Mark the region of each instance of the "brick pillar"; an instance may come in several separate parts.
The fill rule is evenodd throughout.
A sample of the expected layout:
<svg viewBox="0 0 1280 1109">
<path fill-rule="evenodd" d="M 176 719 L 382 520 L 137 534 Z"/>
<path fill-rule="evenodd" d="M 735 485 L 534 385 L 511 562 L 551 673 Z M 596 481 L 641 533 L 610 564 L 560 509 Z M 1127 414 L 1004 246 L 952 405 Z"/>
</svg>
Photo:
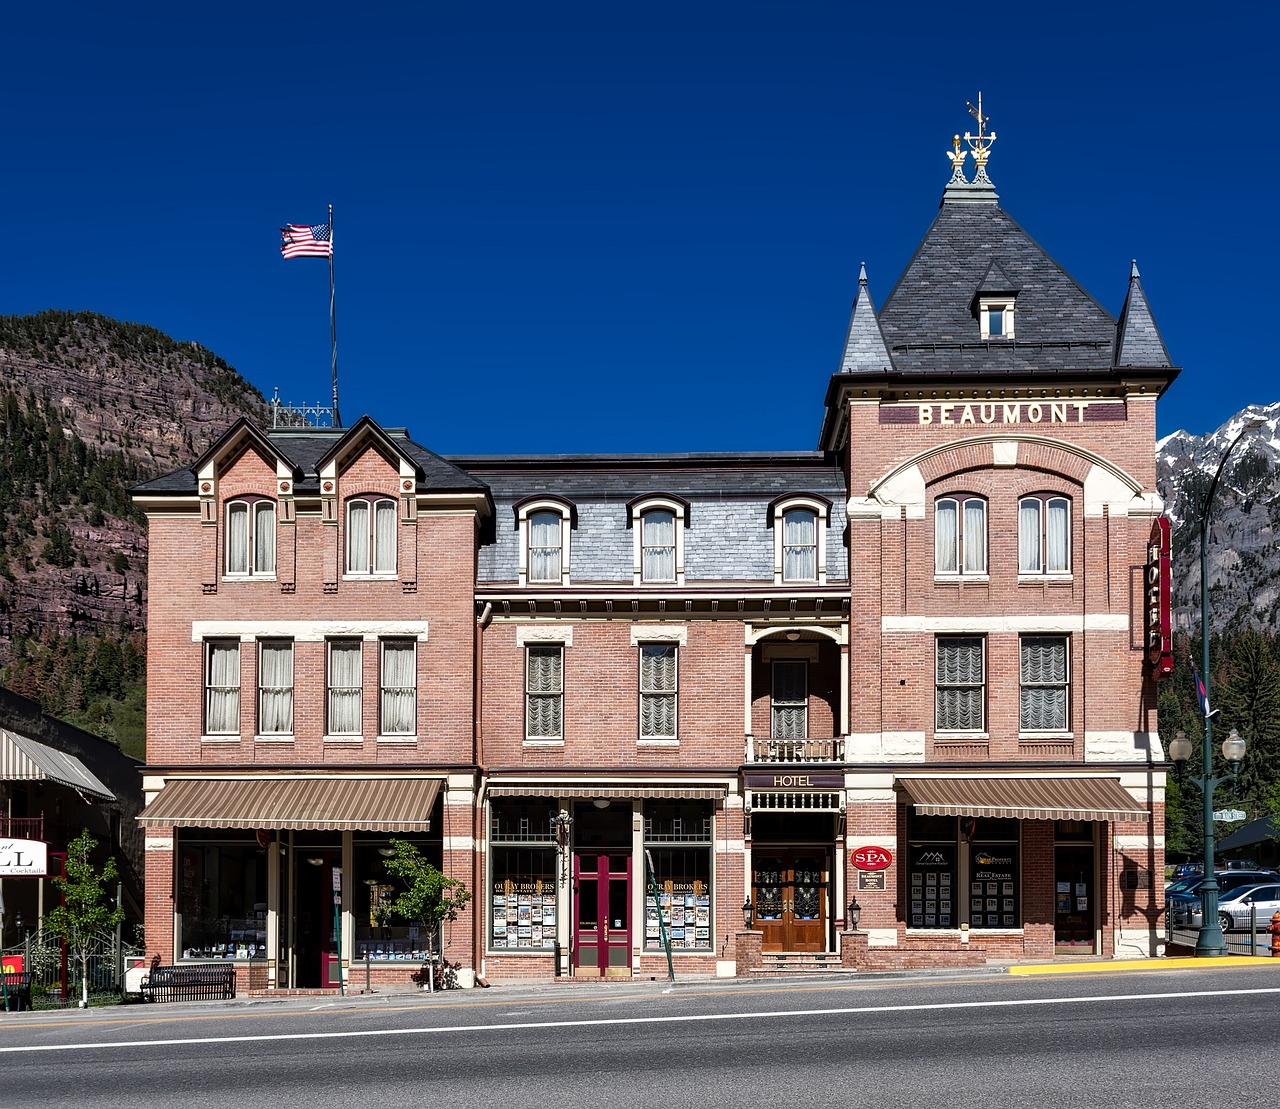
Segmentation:
<svg viewBox="0 0 1280 1109">
<path fill-rule="evenodd" d="M 841 964 L 843 969 L 857 970 L 867 965 L 867 956 L 869 937 L 865 932 L 845 930 L 841 932 Z"/>
<path fill-rule="evenodd" d="M 145 918 L 144 922 L 145 954 L 148 960 L 158 955 L 162 964 L 171 966 L 174 961 L 174 869 L 173 830 L 169 828 L 148 828 L 145 841 Z"/>
<path fill-rule="evenodd" d="M 763 966 L 762 953 L 763 932 L 757 931 L 740 931 L 734 935 L 735 944 L 736 976 L 742 977 Z"/>
</svg>

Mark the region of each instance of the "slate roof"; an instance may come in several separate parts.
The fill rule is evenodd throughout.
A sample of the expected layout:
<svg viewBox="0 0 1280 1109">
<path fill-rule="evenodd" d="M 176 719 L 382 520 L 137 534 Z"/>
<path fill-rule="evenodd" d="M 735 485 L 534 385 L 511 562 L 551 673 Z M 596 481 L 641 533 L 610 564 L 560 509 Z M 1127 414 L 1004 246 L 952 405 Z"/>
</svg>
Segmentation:
<svg viewBox="0 0 1280 1109">
<path fill-rule="evenodd" d="M 1024 375 L 1030 372 L 1110 372 L 1114 366 L 1116 320 L 1065 272 L 994 200 L 981 203 L 944 201 L 934 221 L 879 313 L 879 323 L 896 371 L 905 375 L 978 376 Z M 985 284 L 990 291 L 1015 292 L 1015 340 L 981 340 L 973 299 Z"/>
<path fill-rule="evenodd" d="M 1130 285 L 1118 327 L 1116 366 L 1170 366 L 1171 362 L 1160 332 L 1154 320 L 1143 290 L 1137 265 L 1135 260 L 1131 267 Z"/>
<path fill-rule="evenodd" d="M 888 371 L 892 365 L 888 350 L 869 295 L 865 264 L 860 267 L 858 290 L 851 316 L 841 366 L 841 372 L 848 373 L 867 372 L 872 373 Z"/>
</svg>

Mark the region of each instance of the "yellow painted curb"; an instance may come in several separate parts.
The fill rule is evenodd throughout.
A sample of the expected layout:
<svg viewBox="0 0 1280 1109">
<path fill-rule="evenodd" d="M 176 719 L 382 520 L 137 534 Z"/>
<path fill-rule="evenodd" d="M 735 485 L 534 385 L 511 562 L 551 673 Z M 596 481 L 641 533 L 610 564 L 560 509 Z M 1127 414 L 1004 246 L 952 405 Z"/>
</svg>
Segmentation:
<svg viewBox="0 0 1280 1109">
<path fill-rule="evenodd" d="M 1224 956 L 1204 958 L 1184 957 L 1068 963 L 1016 965 L 1008 968 L 1009 975 L 1024 976 L 1103 972 L 1120 973 L 1174 970 L 1204 970 L 1225 967 L 1258 966 L 1272 966 L 1280 969 L 1280 959 L 1272 959 L 1267 956 Z"/>
</svg>

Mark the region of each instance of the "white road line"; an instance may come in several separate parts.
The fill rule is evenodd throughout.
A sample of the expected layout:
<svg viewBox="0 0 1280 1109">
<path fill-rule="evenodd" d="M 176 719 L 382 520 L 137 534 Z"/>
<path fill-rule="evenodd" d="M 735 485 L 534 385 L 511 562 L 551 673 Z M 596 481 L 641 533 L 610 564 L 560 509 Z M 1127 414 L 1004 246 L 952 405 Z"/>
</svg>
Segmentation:
<svg viewBox="0 0 1280 1109">
<path fill-rule="evenodd" d="M 392 1036 L 425 1036 L 457 1033 L 669 1024 L 723 1021 L 770 1020 L 803 1017 L 1011 1008 L 1038 1006 L 1096 1004 L 1102 1002 L 1166 1002 L 1177 999 L 1280 994 L 1280 987 L 1051 998 L 931 1003 L 752 1012 L 497 1023 L 492 1024 L 268 1034 L 216 1037 L 202 1037 L 12 1046 L 0 1047 L 0 1054 L 115 1049 L 148 1047 L 247 1043 L 261 1044 L 266 1041 L 332 1040 Z"/>
</svg>

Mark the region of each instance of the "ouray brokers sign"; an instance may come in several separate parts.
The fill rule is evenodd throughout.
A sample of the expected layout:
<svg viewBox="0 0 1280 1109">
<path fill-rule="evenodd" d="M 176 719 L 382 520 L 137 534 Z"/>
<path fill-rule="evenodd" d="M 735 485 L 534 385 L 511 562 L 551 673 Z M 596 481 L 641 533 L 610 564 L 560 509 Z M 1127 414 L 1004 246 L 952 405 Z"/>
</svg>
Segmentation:
<svg viewBox="0 0 1280 1109">
<path fill-rule="evenodd" d="M 47 844 L 42 841 L 19 839 L 2 839 L 0 843 L 0 877 L 23 876 L 44 876 L 48 874 L 47 857 Z"/>
</svg>

